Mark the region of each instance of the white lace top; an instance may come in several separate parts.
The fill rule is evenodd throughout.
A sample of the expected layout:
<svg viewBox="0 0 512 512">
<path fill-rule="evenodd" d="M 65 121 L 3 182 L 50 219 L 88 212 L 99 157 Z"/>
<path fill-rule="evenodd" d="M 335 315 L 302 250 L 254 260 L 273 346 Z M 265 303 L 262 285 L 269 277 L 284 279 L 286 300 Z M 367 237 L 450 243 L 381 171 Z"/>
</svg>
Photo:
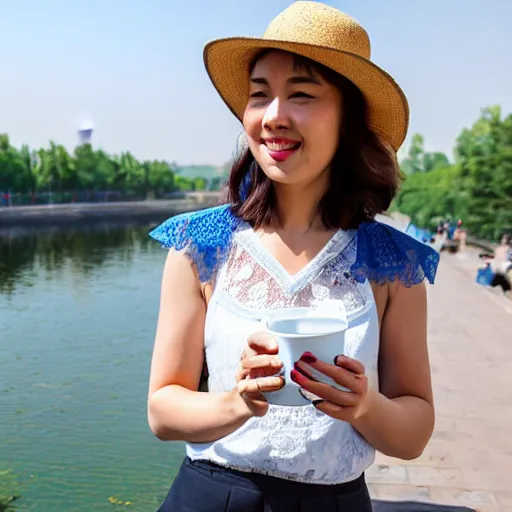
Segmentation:
<svg viewBox="0 0 512 512">
<path fill-rule="evenodd" d="M 205 329 L 205 352 L 209 376 L 208 387 L 211 392 L 229 391 L 236 385 L 235 377 L 241 354 L 249 335 L 261 329 L 260 321 L 269 310 L 286 307 L 328 308 L 331 313 L 334 309 L 347 318 L 349 326 L 346 335 L 345 354 L 363 362 L 371 386 L 378 387 L 377 367 L 379 347 L 378 316 L 369 281 L 360 283 L 351 277 L 350 268 L 356 256 L 356 231 L 338 231 L 315 258 L 296 275 L 290 276 L 261 243 L 259 236 L 246 224 L 242 223 L 234 232 L 228 257 L 218 270 L 213 294 L 208 305 Z M 324 484 L 336 484 L 356 479 L 374 461 L 374 450 L 359 433 L 347 423 L 330 418 L 310 405 L 294 407 L 271 405 L 265 417 L 251 419 L 230 435 L 211 443 L 188 443 L 186 450 L 191 459 L 205 459 L 230 468 L 261 473 L 301 482 Z"/>
</svg>

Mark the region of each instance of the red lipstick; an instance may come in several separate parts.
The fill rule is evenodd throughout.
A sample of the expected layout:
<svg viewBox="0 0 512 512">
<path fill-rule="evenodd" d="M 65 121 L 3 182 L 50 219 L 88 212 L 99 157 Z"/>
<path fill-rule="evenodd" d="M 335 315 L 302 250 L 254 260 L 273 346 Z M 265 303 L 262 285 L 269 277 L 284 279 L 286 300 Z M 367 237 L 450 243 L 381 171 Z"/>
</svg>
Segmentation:
<svg viewBox="0 0 512 512">
<path fill-rule="evenodd" d="M 269 156 L 276 161 L 280 162 L 284 161 L 290 157 L 300 146 L 301 142 L 296 140 L 283 138 L 268 138 L 266 139 L 262 139 L 263 144 L 266 146 Z"/>
</svg>

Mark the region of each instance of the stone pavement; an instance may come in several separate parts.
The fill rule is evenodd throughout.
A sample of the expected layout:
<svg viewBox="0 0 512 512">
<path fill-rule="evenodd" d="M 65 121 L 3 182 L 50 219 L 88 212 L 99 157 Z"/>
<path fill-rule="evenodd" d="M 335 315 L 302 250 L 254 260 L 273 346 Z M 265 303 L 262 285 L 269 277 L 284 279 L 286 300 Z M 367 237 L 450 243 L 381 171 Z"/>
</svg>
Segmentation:
<svg viewBox="0 0 512 512">
<path fill-rule="evenodd" d="M 366 474 L 373 498 L 387 500 L 415 500 L 450 505 L 463 505 L 482 511 L 512 511 L 512 302 L 499 294 L 485 289 L 474 283 L 475 272 L 478 262 L 471 250 L 465 256 L 443 254 L 435 286 L 429 288 L 429 344 L 436 409 L 436 427 L 432 439 L 421 457 L 413 461 L 403 461 L 378 454 L 375 463 Z"/>
</svg>

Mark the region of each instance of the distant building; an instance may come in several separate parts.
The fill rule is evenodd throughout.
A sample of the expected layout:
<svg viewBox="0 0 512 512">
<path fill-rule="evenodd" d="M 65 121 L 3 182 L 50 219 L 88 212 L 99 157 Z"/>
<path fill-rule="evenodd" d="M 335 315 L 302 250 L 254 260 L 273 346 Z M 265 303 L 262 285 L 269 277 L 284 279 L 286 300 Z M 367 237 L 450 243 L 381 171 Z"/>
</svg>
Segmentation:
<svg viewBox="0 0 512 512">
<path fill-rule="evenodd" d="M 82 122 L 81 126 L 78 130 L 78 141 L 79 145 L 87 144 L 91 144 L 92 136 L 94 128 L 93 124 L 90 120 L 85 122 Z"/>
</svg>

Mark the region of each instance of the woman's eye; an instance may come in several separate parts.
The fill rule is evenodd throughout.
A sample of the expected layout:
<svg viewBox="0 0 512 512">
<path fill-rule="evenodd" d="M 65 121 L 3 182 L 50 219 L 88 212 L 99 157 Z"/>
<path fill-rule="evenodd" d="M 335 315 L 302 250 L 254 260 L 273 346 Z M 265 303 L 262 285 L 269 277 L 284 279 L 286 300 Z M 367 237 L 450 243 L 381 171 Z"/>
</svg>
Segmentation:
<svg viewBox="0 0 512 512">
<path fill-rule="evenodd" d="M 310 99 L 314 97 L 310 95 L 303 92 L 298 92 L 291 95 L 290 98 L 308 98 Z"/>
<path fill-rule="evenodd" d="M 265 95 L 262 91 L 258 91 L 250 94 L 250 97 L 253 98 L 260 98 L 265 97 Z"/>
</svg>

